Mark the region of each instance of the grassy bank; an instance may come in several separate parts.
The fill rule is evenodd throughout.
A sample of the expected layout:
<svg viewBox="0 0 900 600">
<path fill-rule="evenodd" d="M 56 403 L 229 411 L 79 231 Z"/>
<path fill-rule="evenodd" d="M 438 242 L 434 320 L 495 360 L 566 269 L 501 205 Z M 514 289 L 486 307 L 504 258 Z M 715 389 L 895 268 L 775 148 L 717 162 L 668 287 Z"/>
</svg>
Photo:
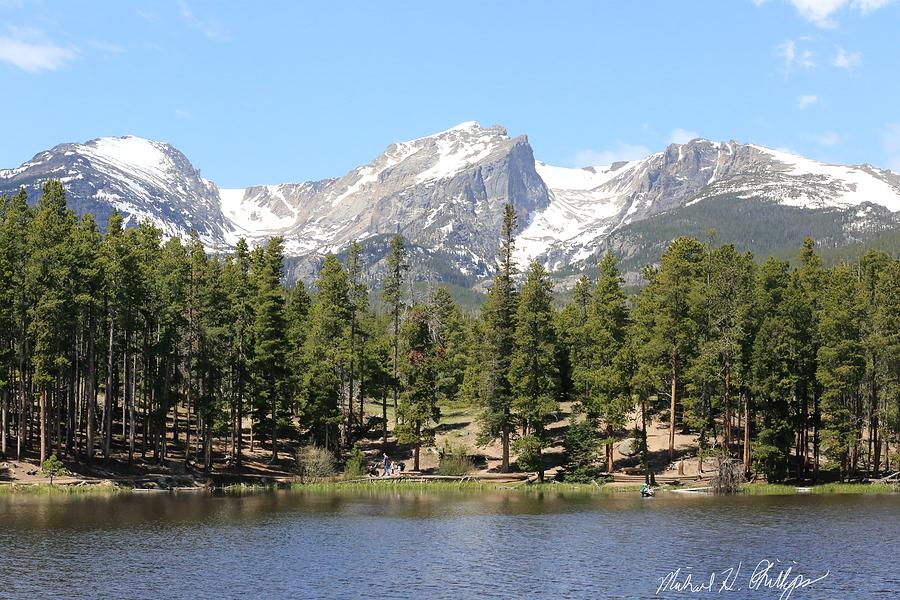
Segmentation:
<svg viewBox="0 0 900 600">
<path fill-rule="evenodd" d="M 747 484 L 742 487 L 741 493 L 745 495 L 792 495 L 804 493 L 819 494 L 887 494 L 900 492 L 898 486 L 887 484 L 853 483 L 831 483 L 806 486 L 801 486 L 778 484 L 766 484 Z"/>
<path fill-rule="evenodd" d="M 403 491 L 466 492 L 475 493 L 485 491 L 542 492 L 560 492 L 590 494 L 634 493 L 639 491 L 640 485 L 615 486 L 574 483 L 499 483 L 472 480 L 458 481 L 409 481 L 393 479 L 375 479 L 361 481 L 326 481 L 292 484 L 289 489 L 300 491 L 328 492 L 357 491 Z"/>
<path fill-rule="evenodd" d="M 130 493 L 132 488 L 109 483 L 78 485 L 41 483 L 33 484 L 9 483 L 0 485 L 0 495 L 20 494 L 25 495 L 104 495 Z"/>
</svg>

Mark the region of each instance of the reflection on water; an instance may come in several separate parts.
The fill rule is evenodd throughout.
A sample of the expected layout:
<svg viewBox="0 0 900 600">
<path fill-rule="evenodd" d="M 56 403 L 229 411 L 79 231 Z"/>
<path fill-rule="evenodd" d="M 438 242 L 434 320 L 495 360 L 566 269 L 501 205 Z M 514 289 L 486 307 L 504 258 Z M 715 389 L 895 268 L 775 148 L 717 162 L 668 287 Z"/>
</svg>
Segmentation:
<svg viewBox="0 0 900 600">
<path fill-rule="evenodd" d="M 37 497 L 13 495 L 0 498 L 0 597 L 145 598 L 226 598 L 483 597 L 607 598 L 704 597 L 703 593 L 656 592 L 660 577 L 677 568 L 701 576 L 741 564 L 748 574 L 761 559 L 795 561 L 794 570 L 813 576 L 831 572 L 820 584 L 794 592 L 791 598 L 900 598 L 900 581 L 895 560 L 900 543 L 900 496 L 769 496 L 722 498 L 668 495 L 645 500 L 630 494 L 601 496 L 572 493 L 373 491 L 339 493 L 284 492 L 240 495 L 160 494 Z M 742 590 L 708 595 L 729 598 L 778 598 L 778 591 Z"/>
</svg>

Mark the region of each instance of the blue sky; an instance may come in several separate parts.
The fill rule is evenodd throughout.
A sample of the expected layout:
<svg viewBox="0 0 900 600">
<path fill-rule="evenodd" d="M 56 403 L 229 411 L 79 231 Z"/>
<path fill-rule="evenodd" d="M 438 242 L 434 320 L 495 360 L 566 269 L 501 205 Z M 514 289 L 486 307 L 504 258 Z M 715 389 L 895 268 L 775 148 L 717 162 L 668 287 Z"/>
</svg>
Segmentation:
<svg viewBox="0 0 900 600">
<path fill-rule="evenodd" d="M 13 167 L 57 143 L 126 133 L 167 141 L 181 149 L 204 174 L 226 188 L 338 176 L 378 155 L 390 142 L 423 136 L 468 120 L 505 125 L 512 135 L 527 133 L 538 158 L 558 165 L 580 166 L 636 157 L 695 136 L 758 143 L 833 162 L 868 163 L 900 170 L 900 3 L 889 0 L 729 0 L 634 2 L 441 1 L 427 2 L 206 2 L 199 0 L 135 2 L 0 0 L 0 167 Z"/>
</svg>

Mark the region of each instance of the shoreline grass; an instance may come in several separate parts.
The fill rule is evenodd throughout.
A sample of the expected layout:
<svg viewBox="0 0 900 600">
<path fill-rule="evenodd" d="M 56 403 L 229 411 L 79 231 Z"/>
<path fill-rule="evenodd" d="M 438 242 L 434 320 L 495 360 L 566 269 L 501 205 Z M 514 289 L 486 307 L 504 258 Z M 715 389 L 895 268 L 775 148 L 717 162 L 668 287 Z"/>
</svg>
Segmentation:
<svg viewBox="0 0 900 600">
<path fill-rule="evenodd" d="M 130 487 L 123 486 L 112 483 L 102 483 L 82 485 L 60 484 L 52 484 L 51 483 L 5 483 L 0 486 L 0 496 L 17 494 L 26 495 L 108 495 L 130 493 L 134 490 Z"/>
<path fill-rule="evenodd" d="M 563 493 L 583 495 L 602 495 L 635 494 L 639 492 L 641 485 L 621 485 L 559 482 L 531 483 L 518 482 L 508 483 L 471 480 L 449 481 L 413 481 L 398 479 L 341 480 L 331 479 L 275 485 L 243 483 L 207 489 L 213 493 L 236 494 L 267 493 L 280 490 L 321 493 L 366 492 L 433 492 L 438 493 L 447 492 L 473 494 L 485 492 L 537 493 Z M 900 486 L 889 484 L 861 483 L 829 483 L 806 486 L 782 484 L 751 483 L 743 485 L 738 495 L 757 496 L 815 494 L 819 495 L 874 494 L 900 494 Z M 41 496 L 58 495 L 102 495 L 129 494 L 139 490 L 112 482 L 76 485 L 68 484 L 30 483 L 5 482 L 0 485 L 0 496 L 17 494 Z M 667 495 L 674 490 L 686 490 L 691 488 L 662 486 L 656 492 Z"/>
<path fill-rule="evenodd" d="M 830 495 L 853 494 L 891 494 L 900 493 L 900 486 L 889 484 L 861 483 L 831 483 L 808 485 L 800 485 L 754 483 L 745 485 L 741 488 L 740 495 L 792 495 L 809 494 Z"/>
</svg>

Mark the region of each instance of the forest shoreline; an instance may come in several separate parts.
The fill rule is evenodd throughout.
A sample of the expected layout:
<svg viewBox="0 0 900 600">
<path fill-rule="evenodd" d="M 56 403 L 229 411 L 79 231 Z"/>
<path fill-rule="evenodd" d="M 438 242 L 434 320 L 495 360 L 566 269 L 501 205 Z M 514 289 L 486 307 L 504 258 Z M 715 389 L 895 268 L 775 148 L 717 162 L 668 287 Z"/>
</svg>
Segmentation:
<svg viewBox="0 0 900 600">
<path fill-rule="evenodd" d="M 69 477 L 60 483 L 0 481 L 0 497 L 11 495 L 111 495 L 141 493 L 187 493 L 214 494 L 270 493 L 280 491 L 311 493 L 358 493 L 362 492 L 393 493 L 416 492 L 451 493 L 532 492 L 574 493 L 580 495 L 621 495 L 638 493 L 641 486 L 633 484 L 599 483 L 530 482 L 504 483 L 473 480 L 462 476 L 458 480 L 426 481 L 403 478 L 372 478 L 368 480 L 335 479 L 310 482 L 286 482 L 215 485 L 197 478 L 192 486 L 186 485 L 170 487 L 135 487 L 129 478 L 107 479 L 101 481 Z M 735 495 L 754 496 L 793 495 L 845 495 L 900 494 L 900 485 L 871 482 L 840 483 L 830 482 L 810 485 L 795 485 L 760 483 L 745 483 Z M 662 485 L 656 491 L 665 495 L 680 493 L 709 495 L 706 486 Z"/>
</svg>

